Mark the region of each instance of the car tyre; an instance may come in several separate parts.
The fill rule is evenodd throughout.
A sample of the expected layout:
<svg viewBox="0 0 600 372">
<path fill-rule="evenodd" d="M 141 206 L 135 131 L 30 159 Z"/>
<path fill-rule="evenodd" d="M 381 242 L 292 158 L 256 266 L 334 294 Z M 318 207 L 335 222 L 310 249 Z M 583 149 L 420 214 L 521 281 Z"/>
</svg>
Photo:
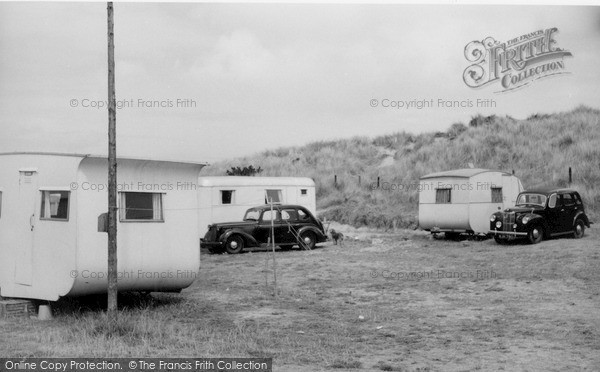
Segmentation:
<svg viewBox="0 0 600 372">
<path fill-rule="evenodd" d="M 227 253 L 231 254 L 235 254 L 239 253 L 243 250 L 244 246 L 244 242 L 242 238 L 238 235 L 231 235 L 227 240 L 225 246 Z"/>
<path fill-rule="evenodd" d="M 578 219 L 575 224 L 574 229 L 574 238 L 579 239 L 583 237 L 585 232 L 585 226 L 584 222 L 580 219 Z"/>
<path fill-rule="evenodd" d="M 300 240 L 299 244 L 300 248 L 312 250 L 315 247 L 316 243 L 316 236 L 314 232 L 310 231 L 306 231 L 300 234 Z"/>
<path fill-rule="evenodd" d="M 528 239 L 531 244 L 536 244 L 542 241 L 544 236 L 544 231 L 543 227 L 539 225 L 534 225 L 528 232 L 528 236 L 527 234 Z"/>
<path fill-rule="evenodd" d="M 495 235 L 494 238 L 497 244 L 502 245 L 504 245 L 509 241 L 505 238 L 503 238 L 499 236 Z"/>
</svg>

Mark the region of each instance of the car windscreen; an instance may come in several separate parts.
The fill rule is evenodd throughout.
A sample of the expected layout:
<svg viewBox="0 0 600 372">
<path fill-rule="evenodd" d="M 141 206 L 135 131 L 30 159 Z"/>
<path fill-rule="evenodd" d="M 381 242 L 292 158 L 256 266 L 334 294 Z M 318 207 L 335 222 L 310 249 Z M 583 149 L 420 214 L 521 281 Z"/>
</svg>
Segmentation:
<svg viewBox="0 0 600 372">
<path fill-rule="evenodd" d="M 259 210 L 251 209 L 249 210 L 247 210 L 245 215 L 244 218 L 245 221 L 256 221 L 258 220 L 260 216 L 260 212 Z"/>
<path fill-rule="evenodd" d="M 521 206 L 534 205 L 544 207 L 546 203 L 547 196 L 542 194 L 534 193 L 523 193 L 521 194 L 520 194 L 516 202 L 516 206 Z"/>
</svg>

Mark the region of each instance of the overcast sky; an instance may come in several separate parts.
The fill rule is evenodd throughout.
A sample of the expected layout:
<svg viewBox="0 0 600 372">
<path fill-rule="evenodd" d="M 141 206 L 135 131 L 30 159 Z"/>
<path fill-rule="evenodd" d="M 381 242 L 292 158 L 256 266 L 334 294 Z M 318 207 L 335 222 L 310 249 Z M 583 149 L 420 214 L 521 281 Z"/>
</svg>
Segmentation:
<svg viewBox="0 0 600 372">
<path fill-rule="evenodd" d="M 317 140 L 380 135 L 399 131 L 420 132 L 446 129 L 456 121 L 467 123 L 476 113 L 506 115 L 522 119 L 533 113 L 569 110 L 581 104 L 600 107 L 600 7 L 422 5 L 296 4 L 115 3 L 116 95 L 123 107 L 117 111 L 118 153 L 122 155 L 211 162 L 283 146 L 300 145 Z M 0 151 L 47 151 L 93 153 L 106 153 L 107 109 L 92 107 L 107 100 L 106 3 L 24 3 L 0 3 Z M 499 82 L 473 90 L 463 82 L 463 72 L 470 64 L 463 53 L 468 42 L 492 37 L 501 43 L 528 33 L 558 27 L 554 45 L 573 53 L 564 60 L 564 74 L 534 81 L 521 89 L 502 93 Z M 496 107 L 439 107 L 439 99 L 446 101 L 494 100 Z M 435 105 L 418 109 L 383 107 L 392 101 L 433 100 Z"/>
</svg>

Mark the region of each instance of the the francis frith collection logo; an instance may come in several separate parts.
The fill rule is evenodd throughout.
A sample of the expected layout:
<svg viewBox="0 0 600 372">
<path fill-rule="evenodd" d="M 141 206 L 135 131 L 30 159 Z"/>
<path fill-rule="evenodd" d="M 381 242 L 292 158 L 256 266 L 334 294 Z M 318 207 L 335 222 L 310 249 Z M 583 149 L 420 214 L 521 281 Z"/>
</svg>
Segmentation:
<svg viewBox="0 0 600 372">
<path fill-rule="evenodd" d="M 565 69 L 564 57 L 573 56 L 569 51 L 559 48 L 554 37 L 558 33 L 558 28 L 549 28 L 544 30 L 542 29 L 514 38 L 506 42 L 500 42 L 491 37 L 487 37 L 481 41 L 473 41 L 466 45 L 464 52 L 465 58 L 472 64 L 466 68 L 463 74 L 463 79 L 466 85 L 472 88 L 479 88 L 496 82 L 500 84 L 501 88 L 498 92 L 503 92 L 522 87 L 538 79 L 560 74 L 568 73 Z"/>
</svg>

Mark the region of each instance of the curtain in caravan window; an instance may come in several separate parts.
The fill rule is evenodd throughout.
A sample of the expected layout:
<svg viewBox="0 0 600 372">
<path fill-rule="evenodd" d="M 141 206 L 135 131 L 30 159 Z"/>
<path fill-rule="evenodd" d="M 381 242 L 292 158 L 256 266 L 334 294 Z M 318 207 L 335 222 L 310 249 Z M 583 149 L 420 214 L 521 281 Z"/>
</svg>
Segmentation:
<svg viewBox="0 0 600 372">
<path fill-rule="evenodd" d="M 58 209 L 61 197 L 61 193 L 50 193 L 49 196 L 49 202 L 50 212 L 48 215 L 52 216 L 56 216 L 58 213 Z"/>
<path fill-rule="evenodd" d="M 233 204 L 234 202 L 234 190 L 221 190 L 221 204 L 225 205 L 226 204 Z"/>
<path fill-rule="evenodd" d="M 491 202 L 494 203 L 502 203 L 503 201 L 502 188 L 491 187 Z"/>
<path fill-rule="evenodd" d="M 50 193 L 49 191 L 44 191 L 43 194 L 42 218 L 51 218 L 52 214 L 51 212 Z"/>
<path fill-rule="evenodd" d="M 273 189 L 275 190 L 266 190 L 265 204 L 269 204 L 272 200 L 273 203 L 281 203 L 282 201 L 282 191 L 278 189 Z"/>
<path fill-rule="evenodd" d="M 153 194 L 153 198 L 152 203 L 153 201 L 153 219 L 156 220 L 161 220 L 163 219 L 162 212 L 162 194 L 156 193 L 157 194 Z"/>
<path fill-rule="evenodd" d="M 120 221 L 163 221 L 162 202 L 162 193 L 122 192 L 120 200 Z"/>
<path fill-rule="evenodd" d="M 451 189 L 436 189 L 436 203 L 438 204 L 442 204 L 451 203 Z"/>
<path fill-rule="evenodd" d="M 126 193 L 120 193 L 120 207 L 118 208 L 119 212 L 119 217 L 120 221 L 126 220 L 127 219 L 126 198 Z"/>
<path fill-rule="evenodd" d="M 42 200 L 41 213 L 40 218 L 45 219 L 68 220 L 69 191 L 42 191 Z"/>
</svg>

